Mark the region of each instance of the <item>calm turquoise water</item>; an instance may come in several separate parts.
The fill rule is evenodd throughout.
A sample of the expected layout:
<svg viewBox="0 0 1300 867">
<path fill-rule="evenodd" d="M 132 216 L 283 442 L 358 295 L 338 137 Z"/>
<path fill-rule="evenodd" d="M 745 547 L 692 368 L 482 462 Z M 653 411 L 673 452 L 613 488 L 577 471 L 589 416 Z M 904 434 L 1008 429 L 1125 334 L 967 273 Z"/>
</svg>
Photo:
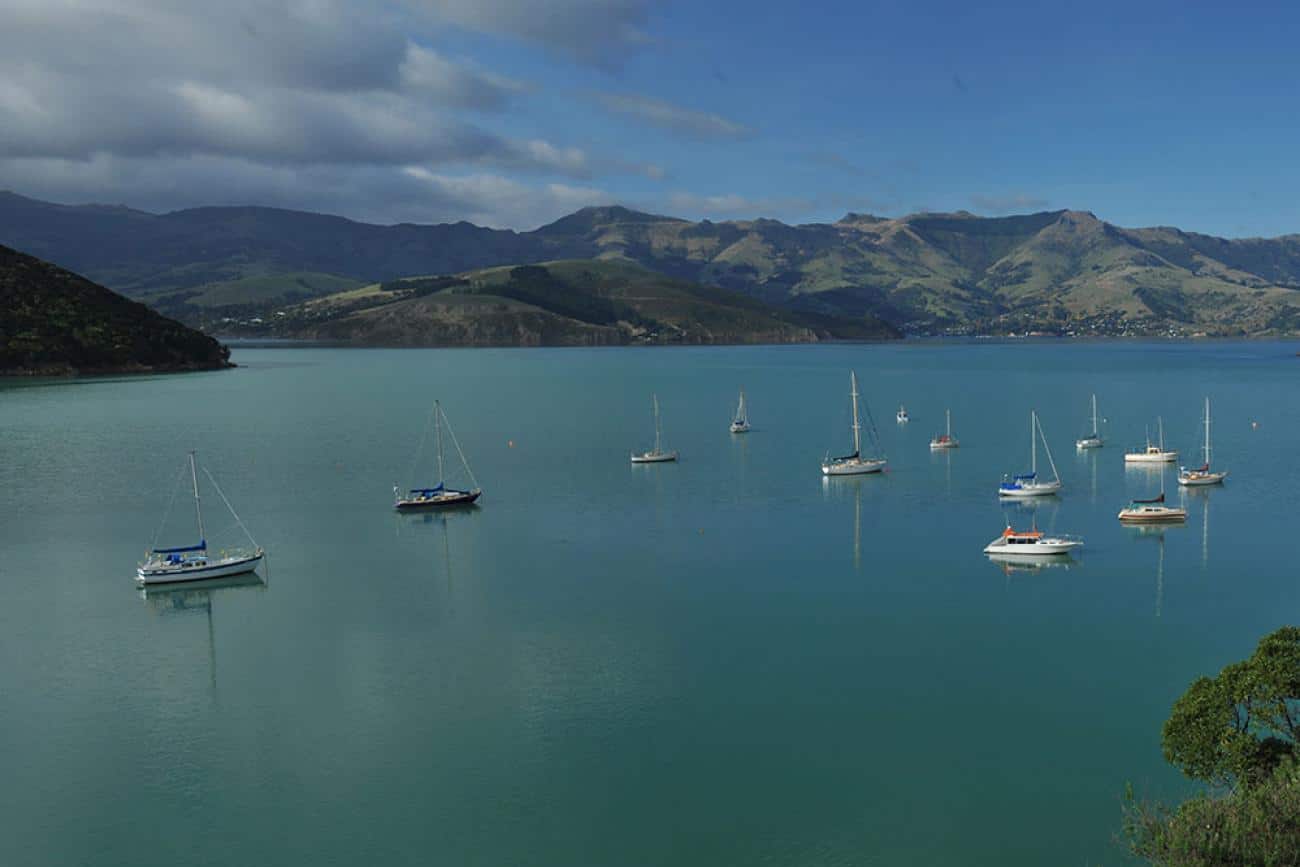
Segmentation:
<svg viewBox="0 0 1300 867">
<path fill-rule="evenodd" d="M 1271 343 L 942 345 L 616 350 L 405 351 L 237 349 L 238 371 L 170 377 L 6 384 L 0 392 L 0 740 L 0 863 L 178 865 L 312 864 L 597 865 L 1120 864 L 1125 858 L 1114 842 L 1125 781 L 1154 796 L 1177 797 L 1188 789 L 1159 756 L 1159 724 L 1190 679 L 1246 655 L 1263 632 L 1300 620 L 1294 549 L 1298 361 L 1291 346 Z M 141 596 L 132 583 L 134 564 L 157 530 L 187 447 L 196 447 L 270 557 L 267 584 Z M 1214 398 L 1217 456 L 1233 473 L 1226 487 L 1188 496 L 1188 526 L 1150 535 L 1120 528 L 1114 514 L 1130 495 L 1158 492 L 1158 475 L 1123 470 L 1121 454 L 1162 413 L 1171 445 L 1196 448 L 1202 395 Z M 410 468 L 432 398 L 440 397 L 485 491 L 479 510 L 443 518 L 392 514 L 391 485 L 427 483 Z M 822 481 L 818 461 L 847 445 L 847 370 L 857 369 L 892 463 L 888 475 Z M 979 553 L 1007 519 L 1087 536 L 1074 567 L 1007 572 Z M 1027 465 L 1029 407 L 1038 408 L 1066 489 L 1034 511 L 998 505 L 999 477 Z M 651 441 L 650 392 L 660 395 L 666 444 L 683 452 L 678 465 L 630 467 L 627 453 Z M 1107 449 L 1076 455 L 1092 390 L 1109 420 Z M 932 456 L 926 444 L 950 405 L 961 450 Z M 725 429 L 740 386 L 747 391 L 754 432 L 734 438 Z M 207 498 L 211 540 L 235 540 L 218 500 Z M 179 500 L 165 540 L 189 541 L 188 508 Z M 914 421 L 899 428 L 892 414 L 905 401 Z"/>
</svg>

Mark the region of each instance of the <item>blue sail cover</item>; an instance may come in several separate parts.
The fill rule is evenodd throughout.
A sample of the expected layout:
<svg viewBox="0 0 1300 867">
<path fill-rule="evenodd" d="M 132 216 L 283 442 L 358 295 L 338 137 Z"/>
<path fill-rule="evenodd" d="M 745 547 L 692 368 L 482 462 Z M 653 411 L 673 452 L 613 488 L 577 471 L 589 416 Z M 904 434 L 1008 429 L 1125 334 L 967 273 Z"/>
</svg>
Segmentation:
<svg viewBox="0 0 1300 867">
<path fill-rule="evenodd" d="M 409 492 L 414 495 L 430 496 L 430 495 L 438 493 L 444 490 L 444 483 L 440 483 L 436 486 L 431 488 L 411 489 Z"/>
<path fill-rule="evenodd" d="M 1023 487 L 1022 483 L 1032 481 L 1036 478 L 1036 473 L 1028 473 L 1026 474 L 1018 474 L 1013 476 L 1010 482 L 1003 481 L 1000 486 L 1000 490 L 1017 490 Z"/>
<path fill-rule="evenodd" d="M 167 548 L 158 548 L 152 549 L 152 553 L 159 554 L 168 554 L 193 552 L 206 550 L 206 540 L 201 540 L 198 544 L 190 546 Z"/>
</svg>

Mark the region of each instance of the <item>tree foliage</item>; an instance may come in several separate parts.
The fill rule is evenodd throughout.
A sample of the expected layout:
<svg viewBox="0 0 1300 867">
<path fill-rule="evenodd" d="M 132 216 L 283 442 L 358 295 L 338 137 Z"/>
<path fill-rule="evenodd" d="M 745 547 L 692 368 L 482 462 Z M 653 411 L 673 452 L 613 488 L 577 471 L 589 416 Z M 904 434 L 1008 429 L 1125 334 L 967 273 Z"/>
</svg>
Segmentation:
<svg viewBox="0 0 1300 867">
<path fill-rule="evenodd" d="M 1165 757 L 1190 777 L 1212 783 L 1229 784 L 1238 781 L 1248 784 L 1266 776 L 1286 757 L 1295 756 L 1300 728 L 1300 627 L 1284 627 L 1263 638 L 1251 658 L 1226 666 L 1216 678 L 1199 677 L 1176 702 L 1161 734 Z"/>
<path fill-rule="evenodd" d="M 1265 867 L 1300 865 L 1300 627 L 1284 627 L 1264 637 L 1248 659 L 1228 665 L 1215 677 L 1199 677 L 1175 703 L 1161 735 L 1165 757 L 1191 778 L 1227 788 L 1218 794 L 1202 794 L 1171 810 L 1161 805 L 1139 802 L 1128 792 L 1124 830 L 1132 851 L 1152 863 L 1172 867 L 1209 867 L 1213 865 L 1259 865 Z"/>
<path fill-rule="evenodd" d="M 217 368 L 228 365 L 229 350 L 209 336 L 197 332 L 72 273 L 0 245 L 0 372 L 60 373 L 74 371 L 167 370 Z"/>
</svg>

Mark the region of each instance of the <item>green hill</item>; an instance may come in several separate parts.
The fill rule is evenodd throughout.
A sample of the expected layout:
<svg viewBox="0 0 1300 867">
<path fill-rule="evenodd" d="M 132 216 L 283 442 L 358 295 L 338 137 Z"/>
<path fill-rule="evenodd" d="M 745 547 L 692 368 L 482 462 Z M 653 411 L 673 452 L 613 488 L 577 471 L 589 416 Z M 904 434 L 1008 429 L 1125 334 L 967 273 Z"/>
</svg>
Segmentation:
<svg viewBox="0 0 1300 867">
<path fill-rule="evenodd" d="M 811 342 L 830 339 L 884 339 L 898 336 L 894 329 L 873 317 L 839 318 L 782 310 L 730 291 L 669 278 L 623 260 L 569 260 L 532 265 L 491 268 L 450 276 L 404 279 L 322 298 L 289 309 L 265 324 L 266 333 L 371 345 L 577 345 L 753 343 Z"/>
<path fill-rule="evenodd" d="M 486 268 L 572 260 L 620 260 L 693 284 L 731 290 L 785 310 L 835 317 L 878 316 L 912 333 L 1001 333 L 1033 330 L 1083 334 L 1291 334 L 1300 329 L 1300 234 L 1270 239 L 1223 239 L 1163 227 L 1131 229 L 1114 226 L 1087 212 L 1064 210 L 998 218 L 926 213 L 891 218 L 850 213 L 836 223 L 791 225 L 768 219 L 695 222 L 616 207 L 585 208 L 531 232 L 498 231 L 468 224 L 375 226 L 323 215 L 266 208 L 202 208 L 157 215 L 118 207 L 56 205 L 0 192 L 0 241 L 66 264 L 98 281 L 206 329 L 270 317 L 317 294 L 417 274 L 457 274 Z"/>
<path fill-rule="evenodd" d="M 229 350 L 214 339 L 170 320 L 144 305 L 122 297 L 75 274 L 0 245 L 0 354 L 0 374 L 56 374 L 215 369 L 228 366 Z"/>
</svg>

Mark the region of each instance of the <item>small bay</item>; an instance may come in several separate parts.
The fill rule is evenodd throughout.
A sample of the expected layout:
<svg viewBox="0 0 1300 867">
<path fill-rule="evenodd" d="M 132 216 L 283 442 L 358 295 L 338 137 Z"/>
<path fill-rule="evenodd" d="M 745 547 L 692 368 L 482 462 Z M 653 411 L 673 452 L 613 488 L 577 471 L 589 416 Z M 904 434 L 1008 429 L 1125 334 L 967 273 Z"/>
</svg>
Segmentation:
<svg viewBox="0 0 1300 867">
<path fill-rule="evenodd" d="M 234 371 L 168 376 L 0 383 L 0 735 L 8 749 L 0 784 L 0 864 L 275 865 L 284 864 L 630 865 L 807 864 L 1127 864 L 1116 842 L 1124 786 L 1171 800 L 1192 790 L 1160 757 L 1159 732 L 1171 704 L 1192 679 L 1248 655 L 1262 634 L 1295 619 L 1300 600 L 1292 541 L 1300 416 L 1294 346 L 1275 342 L 949 342 L 866 345 L 625 349 L 383 350 L 237 347 Z M 158 530 L 187 450 L 196 449 L 268 555 L 266 582 L 141 594 L 133 567 Z M 1232 472 L 1224 487 L 1184 493 L 1166 468 L 1167 495 L 1189 509 L 1187 525 L 1153 533 L 1119 527 L 1115 513 L 1131 497 L 1159 493 L 1159 472 L 1125 469 L 1121 456 L 1163 417 L 1166 441 L 1198 464 L 1203 397 L 1213 399 L 1215 462 Z M 478 508 L 443 515 L 396 515 L 391 490 L 433 482 L 431 449 L 413 464 L 433 399 L 439 398 L 485 492 Z M 980 551 L 1008 523 L 1083 535 L 1087 545 L 1068 568 L 1005 569 Z M 891 465 L 884 475 L 823 480 L 819 461 L 849 448 L 849 369 L 856 370 Z M 1065 489 L 1033 507 L 998 503 L 998 480 L 1029 467 L 1029 409 L 1037 409 Z M 652 445 L 651 393 L 661 404 L 665 447 L 682 453 L 677 464 L 630 466 L 629 453 Z M 1106 448 L 1075 452 L 1096 392 Z M 213 539 L 230 538 L 231 521 L 214 496 L 203 501 Z M 182 545 L 190 513 L 183 489 L 163 530 Z M 743 387 L 753 431 L 731 436 L 726 427 Z M 948 408 L 960 449 L 931 454 Z"/>
</svg>

